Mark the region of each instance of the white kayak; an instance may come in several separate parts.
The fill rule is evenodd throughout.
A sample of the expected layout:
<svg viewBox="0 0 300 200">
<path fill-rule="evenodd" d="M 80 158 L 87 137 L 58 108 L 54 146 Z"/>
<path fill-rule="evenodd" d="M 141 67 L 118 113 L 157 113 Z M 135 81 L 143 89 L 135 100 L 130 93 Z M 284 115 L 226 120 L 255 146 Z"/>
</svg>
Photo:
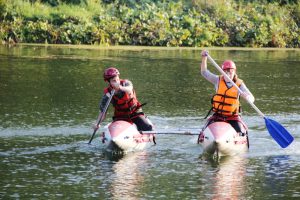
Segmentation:
<svg viewBox="0 0 300 200">
<path fill-rule="evenodd" d="M 109 124 L 104 127 L 104 132 L 102 132 L 101 137 L 102 143 L 105 144 L 107 152 L 108 151 L 120 151 L 124 152 L 135 151 L 139 151 L 144 149 L 154 144 L 155 142 L 155 134 L 141 134 L 137 129 L 136 125 L 130 123 L 126 121 L 116 121 Z"/>
<path fill-rule="evenodd" d="M 220 156 L 231 156 L 247 152 L 249 148 L 248 137 L 246 134 L 242 135 L 236 132 L 236 131 L 229 123 L 225 122 L 213 122 L 204 129 L 200 134 L 198 139 L 198 143 L 202 146 L 204 154 Z"/>
</svg>

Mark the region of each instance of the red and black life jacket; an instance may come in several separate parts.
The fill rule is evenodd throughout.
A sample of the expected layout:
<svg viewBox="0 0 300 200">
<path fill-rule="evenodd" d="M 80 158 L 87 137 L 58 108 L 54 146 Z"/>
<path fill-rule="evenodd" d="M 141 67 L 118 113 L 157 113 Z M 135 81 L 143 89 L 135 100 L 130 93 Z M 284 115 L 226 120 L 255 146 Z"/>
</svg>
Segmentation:
<svg viewBox="0 0 300 200">
<path fill-rule="evenodd" d="M 132 94 L 131 94 L 121 91 L 120 92 L 116 92 L 112 99 L 112 103 L 115 109 L 114 114 L 114 118 L 119 118 L 117 117 L 126 118 L 131 118 L 133 115 L 137 110 L 137 109 L 141 107 L 141 105 L 139 101 L 137 99 L 135 91 L 133 89 Z M 110 87 L 108 87 L 104 89 L 104 93 L 106 94 L 112 90 L 112 88 Z M 124 80 L 120 80 L 120 85 L 124 86 L 124 85 L 126 81 Z"/>
</svg>

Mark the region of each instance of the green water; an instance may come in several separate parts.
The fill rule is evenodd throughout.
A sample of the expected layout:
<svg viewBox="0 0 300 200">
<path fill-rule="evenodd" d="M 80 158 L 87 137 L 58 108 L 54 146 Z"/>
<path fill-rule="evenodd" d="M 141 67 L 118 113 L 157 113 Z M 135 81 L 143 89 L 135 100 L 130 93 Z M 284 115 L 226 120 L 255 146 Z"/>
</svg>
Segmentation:
<svg viewBox="0 0 300 200">
<path fill-rule="evenodd" d="M 232 59 L 237 63 L 239 77 L 243 79 L 256 98 L 255 104 L 264 113 L 284 125 L 295 138 L 294 143 L 286 149 L 281 149 L 268 134 L 263 121 L 252 108 L 243 102 L 243 117 L 250 130 L 250 150 L 246 157 L 226 160 L 216 163 L 199 159 L 201 149 L 196 143 L 196 136 L 161 135 L 156 139 L 158 144 L 142 152 L 132 153 L 120 158 L 112 158 L 102 153 L 103 147 L 98 138 L 93 141 L 92 145 L 86 145 L 92 133 L 90 126 L 98 116 L 98 103 L 105 85 L 101 75 L 105 67 L 113 65 L 118 67 L 122 78 L 131 79 L 141 102 L 147 102 L 144 110 L 159 129 L 200 129 L 205 122 L 203 118 L 210 108 L 210 99 L 213 94 L 213 86 L 201 77 L 199 70 L 201 49 L 175 49 L 133 47 L 121 48 L 80 48 L 65 46 L 32 46 L 25 45 L 13 47 L 0 46 L 0 151 L 1 165 L 0 198 L 5 199 L 223 199 L 271 199 L 300 197 L 299 151 L 300 109 L 299 104 L 300 50 L 209 49 L 211 55 L 220 65 L 224 59 Z M 111 114 L 110 110 L 104 125 L 110 121 Z M 212 65 L 208 65 L 210 70 L 216 72 Z"/>
</svg>

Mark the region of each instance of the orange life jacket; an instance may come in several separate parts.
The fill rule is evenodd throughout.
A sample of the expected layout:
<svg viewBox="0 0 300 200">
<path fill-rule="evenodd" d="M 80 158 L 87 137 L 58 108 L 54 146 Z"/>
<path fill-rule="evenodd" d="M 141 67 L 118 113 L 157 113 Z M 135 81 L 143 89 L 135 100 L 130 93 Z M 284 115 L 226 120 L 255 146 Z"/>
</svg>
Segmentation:
<svg viewBox="0 0 300 200">
<path fill-rule="evenodd" d="M 219 84 L 217 92 L 213 97 L 212 100 L 212 104 L 213 108 L 212 109 L 214 112 L 224 116 L 229 116 L 238 115 L 240 105 L 239 100 L 239 94 L 238 89 L 233 86 L 229 88 L 227 86 L 225 82 L 224 76 L 220 76 L 219 79 Z M 239 88 L 242 83 L 243 82 L 241 79 L 237 79 L 235 83 Z"/>
<path fill-rule="evenodd" d="M 134 89 L 133 92 L 130 96 L 128 93 L 122 91 L 120 92 L 115 93 L 111 101 L 115 109 L 114 113 L 114 117 L 123 117 L 127 118 L 128 117 L 130 118 L 132 114 L 134 114 L 137 110 L 137 109 L 141 107 L 141 105 L 139 101 L 138 102 Z M 108 87 L 104 89 L 104 92 L 105 94 L 111 91 L 113 89 L 110 87 Z M 126 80 L 120 80 L 120 85 L 123 85 L 124 87 L 125 81 Z"/>
</svg>

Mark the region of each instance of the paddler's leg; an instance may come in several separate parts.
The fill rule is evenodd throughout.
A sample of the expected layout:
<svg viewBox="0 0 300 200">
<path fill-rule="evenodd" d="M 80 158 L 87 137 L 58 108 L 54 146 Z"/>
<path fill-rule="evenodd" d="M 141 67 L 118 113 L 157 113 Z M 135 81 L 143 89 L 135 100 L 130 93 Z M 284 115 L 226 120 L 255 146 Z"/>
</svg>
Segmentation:
<svg viewBox="0 0 300 200">
<path fill-rule="evenodd" d="M 231 124 L 236 131 L 238 133 L 239 133 L 240 136 L 245 136 L 247 137 L 247 141 L 248 147 L 249 149 L 249 144 L 248 131 L 246 125 L 241 122 L 242 121 L 236 120 L 228 120 L 227 122 Z"/>
<path fill-rule="evenodd" d="M 242 125 L 238 120 L 228 120 L 227 122 L 231 124 L 232 126 L 236 131 L 236 132 L 241 134 L 242 135 L 247 134 L 241 131 L 243 130 L 241 129 Z"/>
<path fill-rule="evenodd" d="M 145 115 L 139 115 L 132 118 L 131 117 L 132 122 L 136 124 L 139 131 L 151 131 L 153 130 L 153 126 L 149 119 L 147 119 Z"/>
</svg>

